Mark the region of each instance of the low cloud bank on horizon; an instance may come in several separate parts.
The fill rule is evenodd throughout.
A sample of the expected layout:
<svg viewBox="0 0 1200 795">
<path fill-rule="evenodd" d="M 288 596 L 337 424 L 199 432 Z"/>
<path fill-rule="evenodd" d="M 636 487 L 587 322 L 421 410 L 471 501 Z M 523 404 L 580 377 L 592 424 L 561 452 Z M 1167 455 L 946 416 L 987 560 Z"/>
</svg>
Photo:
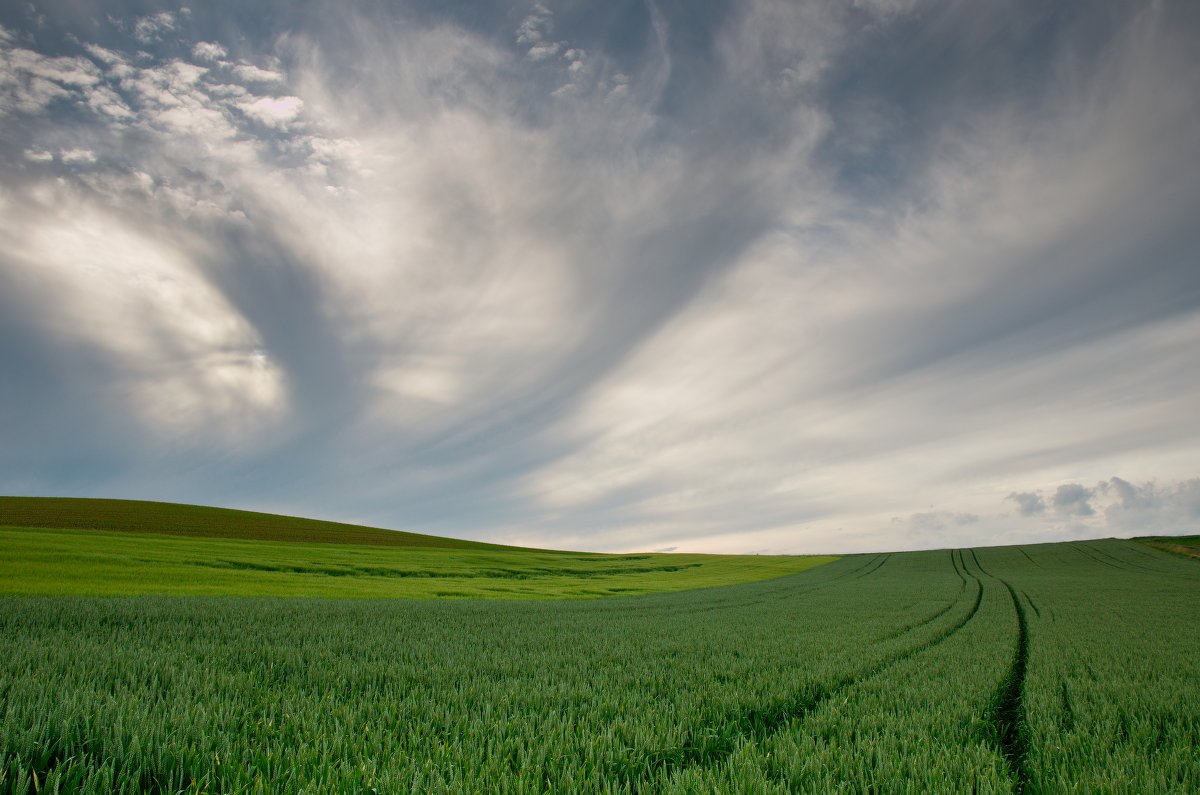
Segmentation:
<svg viewBox="0 0 1200 795">
<path fill-rule="evenodd" d="M 1200 532 L 1200 157 L 1200 6 L 1190 2 L 940 3 L 910 0 L 587 3 L 368 4 L 257 2 L 195 5 L 49 0 L 0 12 L 0 493 L 128 497 L 247 507 L 524 545 L 599 550 L 818 552 L 1031 542 L 1090 536 Z"/>
</svg>

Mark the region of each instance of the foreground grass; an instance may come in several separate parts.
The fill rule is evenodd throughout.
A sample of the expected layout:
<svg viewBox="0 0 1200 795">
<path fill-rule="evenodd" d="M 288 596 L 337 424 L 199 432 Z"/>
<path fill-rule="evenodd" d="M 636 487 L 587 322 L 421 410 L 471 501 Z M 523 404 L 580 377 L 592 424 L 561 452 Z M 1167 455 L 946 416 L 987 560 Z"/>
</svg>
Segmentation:
<svg viewBox="0 0 1200 795">
<path fill-rule="evenodd" d="M 794 573 L 835 560 L 829 557 L 656 554 L 609 555 L 533 550 L 215 508 L 121 501 L 0 498 L 0 594 L 105 596 L 158 594 L 168 595 L 556 599 L 645 594 L 758 581 Z"/>
<path fill-rule="evenodd" d="M 326 792 L 665 795 L 815 792 L 1135 793 L 1200 792 L 1200 570 L 1195 562 L 1129 541 L 1099 541 L 1020 547 L 853 556 L 796 575 L 743 585 L 624 599 L 573 601 L 0 597 L 0 793 L 301 793 Z"/>
</svg>

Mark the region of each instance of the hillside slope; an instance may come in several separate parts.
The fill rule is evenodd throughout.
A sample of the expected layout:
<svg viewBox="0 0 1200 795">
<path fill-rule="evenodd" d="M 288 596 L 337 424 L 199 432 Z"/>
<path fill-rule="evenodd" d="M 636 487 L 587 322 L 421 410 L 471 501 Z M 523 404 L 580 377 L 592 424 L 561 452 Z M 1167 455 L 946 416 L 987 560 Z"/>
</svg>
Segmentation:
<svg viewBox="0 0 1200 795">
<path fill-rule="evenodd" d="M 398 597 L 421 598 L 581 599 L 685 590 L 758 581 L 795 573 L 836 559 L 831 556 L 758 556 L 640 553 L 617 555 L 526 549 L 267 514 L 186 505 L 110 500 L 0 497 L 0 594 L 97 596 L 164 595 L 275 596 L 357 598 Z"/>
<path fill-rule="evenodd" d="M 512 549 L 501 545 L 326 521 L 231 509 L 172 503 L 109 499 L 39 497 L 0 497 L 0 526 L 105 531 L 245 540 L 278 541 L 396 547 L 424 547 L 454 549 Z"/>
</svg>

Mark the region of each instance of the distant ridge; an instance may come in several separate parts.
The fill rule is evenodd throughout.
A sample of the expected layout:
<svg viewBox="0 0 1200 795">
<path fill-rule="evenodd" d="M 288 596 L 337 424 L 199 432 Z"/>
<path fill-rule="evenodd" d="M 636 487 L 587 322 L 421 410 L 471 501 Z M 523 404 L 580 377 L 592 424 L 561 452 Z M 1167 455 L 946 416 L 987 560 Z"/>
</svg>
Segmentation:
<svg viewBox="0 0 1200 795">
<path fill-rule="evenodd" d="M 54 529 L 89 530 L 229 539 L 341 544 L 388 547 L 413 547 L 484 550 L 515 549 L 507 546 L 400 531 L 265 513 L 194 505 L 134 500 L 54 497 L 0 497 L 0 526 Z"/>
</svg>

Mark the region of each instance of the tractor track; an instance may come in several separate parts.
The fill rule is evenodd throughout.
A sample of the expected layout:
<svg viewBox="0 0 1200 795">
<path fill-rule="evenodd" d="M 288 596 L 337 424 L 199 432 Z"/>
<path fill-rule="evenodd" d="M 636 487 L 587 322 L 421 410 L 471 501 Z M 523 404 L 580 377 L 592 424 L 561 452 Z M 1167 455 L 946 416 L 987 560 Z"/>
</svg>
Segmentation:
<svg viewBox="0 0 1200 795">
<path fill-rule="evenodd" d="M 1005 580 L 997 578 L 1009 592 L 1018 622 L 1018 635 L 1016 647 L 1009 670 L 998 686 L 989 702 L 985 716 L 994 733 L 993 739 L 1009 768 L 1015 793 L 1023 793 L 1029 788 L 1030 778 L 1025 762 L 1028 754 L 1028 733 L 1024 708 L 1024 689 L 1029 653 L 1029 636 L 1026 615 L 1016 590 Z"/>
<path fill-rule="evenodd" d="M 964 561 L 961 570 L 976 583 L 975 596 L 970 608 L 962 618 L 933 637 L 908 649 L 892 654 L 857 672 L 774 703 L 731 716 L 717 724 L 699 728 L 681 744 L 664 749 L 634 750 L 609 766 L 609 772 L 616 779 L 628 785 L 631 792 L 640 793 L 643 787 L 652 784 L 645 779 L 656 774 L 669 773 L 692 767 L 713 767 L 731 756 L 743 743 L 764 741 L 805 718 L 825 701 L 856 684 L 866 681 L 892 667 L 940 644 L 962 629 L 978 613 L 983 597 L 983 581 L 968 571 Z M 890 555 L 884 555 L 877 565 L 873 560 L 849 580 L 857 579 L 880 569 Z M 967 587 L 965 577 L 960 593 Z M 963 603 L 961 597 L 950 605 Z M 931 622 L 915 625 L 914 630 Z"/>
<path fill-rule="evenodd" d="M 1018 630 L 1015 649 L 1008 669 L 985 706 L 984 719 L 991 731 L 991 739 L 1009 769 L 1015 793 L 1022 794 L 1030 787 L 1030 778 L 1026 764 L 1029 738 L 1024 706 L 1024 689 L 1029 657 L 1030 641 L 1026 612 L 1016 589 L 1006 580 L 991 574 L 980 564 L 975 550 L 971 548 L 970 553 L 980 571 L 1006 588 L 1010 596 L 1017 620 Z M 1040 612 L 1025 593 L 1030 605 L 1040 617 Z"/>
<path fill-rule="evenodd" d="M 961 599 L 967 584 L 967 580 L 960 571 L 953 556 L 955 551 L 951 550 L 951 562 L 956 574 L 961 582 L 960 589 L 953 599 L 942 608 L 930 616 L 904 626 L 899 629 L 880 638 L 879 642 L 895 639 L 915 630 L 932 623 L 950 611 Z"/>
<path fill-rule="evenodd" d="M 1102 556 L 1112 561 L 1117 565 L 1128 570 L 1138 570 L 1143 572 L 1160 573 L 1155 570 L 1140 563 L 1131 560 L 1119 558 L 1106 550 L 1098 548 L 1092 544 L 1080 542 L 1082 547 L 1083 546 L 1095 554 Z"/>
<path fill-rule="evenodd" d="M 1094 562 L 1119 571 L 1129 571 L 1129 569 L 1099 557 L 1089 551 L 1081 544 L 1072 545 L 1073 549 L 1083 556 Z"/>
</svg>

